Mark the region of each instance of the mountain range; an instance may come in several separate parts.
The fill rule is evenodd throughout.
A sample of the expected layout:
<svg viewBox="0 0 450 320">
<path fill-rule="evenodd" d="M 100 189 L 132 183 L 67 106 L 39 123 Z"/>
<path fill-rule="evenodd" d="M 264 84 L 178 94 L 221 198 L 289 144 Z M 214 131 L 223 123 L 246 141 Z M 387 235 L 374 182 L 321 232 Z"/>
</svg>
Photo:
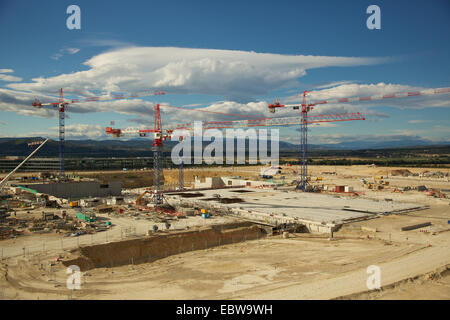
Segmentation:
<svg viewBox="0 0 450 320">
<path fill-rule="evenodd" d="M 65 143 L 65 153 L 67 157 L 143 157 L 152 155 L 152 143 L 151 139 L 146 139 L 139 138 L 128 140 L 67 140 Z M 446 142 L 430 143 L 430 141 L 416 138 L 410 138 L 412 139 L 376 141 L 346 141 L 335 144 L 320 144 L 322 145 L 308 144 L 309 150 L 353 150 L 376 149 L 402 148 L 432 146 L 448 146 L 450 143 Z M 27 144 L 34 141 L 44 140 L 44 138 L 38 137 L 25 137 L 23 138 L 0 138 L 0 156 L 21 156 L 28 155 L 33 149 Z M 59 153 L 59 142 L 51 139 L 39 152 L 39 157 L 56 157 Z M 280 152 L 294 152 L 299 150 L 299 145 L 293 144 L 287 142 L 279 141 L 279 148 Z M 167 141 L 164 144 L 164 151 L 168 152 L 179 142 Z M 209 142 L 203 142 L 203 147 L 211 143 Z M 268 148 L 270 151 L 270 142 L 268 142 Z M 246 141 L 246 148 L 248 148 L 248 141 Z"/>
</svg>

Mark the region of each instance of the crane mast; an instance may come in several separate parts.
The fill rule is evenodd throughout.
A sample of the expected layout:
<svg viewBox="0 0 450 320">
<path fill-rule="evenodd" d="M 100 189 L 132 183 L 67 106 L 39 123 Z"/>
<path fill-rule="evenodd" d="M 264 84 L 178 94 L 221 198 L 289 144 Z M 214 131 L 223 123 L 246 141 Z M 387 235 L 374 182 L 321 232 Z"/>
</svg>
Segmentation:
<svg viewBox="0 0 450 320">
<path fill-rule="evenodd" d="M 307 161 L 307 138 L 308 126 L 307 117 L 309 109 L 309 106 L 306 105 L 306 95 L 308 91 L 304 91 L 303 95 L 303 99 L 301 107 L 301 115 L 302 119 L 301 124 L 301 139 L 300 143 L 301 161 L 301 175 L 300 184 L 296 187 L 305 192 L 306 190 L 308 172 Z"/>
<path fill-rule="evenodd" d="M 65 136 L 65 109 L 67 105 L 64 101 L 63 94 L 63 90 L 61 87 L 60 91 L 59 106 L 59 113 L 58 111 L 59 117 L 59 152 L 60 170 L 59 177 L 60 181 L 64 181 L 65 179 L 65 173 L 64 158 Z"/>
<path fill-rule="evenodd" d="M 162 147 L 163 145 L 162 140 L 163 138 L 162 133 L 160 111 L 160 105 L 157 103 L 154 107 L 154 140 L 152 148 L 153 153 L 154 167 L 154 191 L 154 202 L 155 206 L 160 206 L 163 202 L 163 198 L 162 194 L 161 181 L 163 177 L 162 158 Z"/>
<path fill-rule="evenodd" d="M 31 106 L 38 108 L 45 106 L 55 107 L 58 108 L 59 128 L 59 160 L 60 168 L 59 177 L 60 181 L 66 180 L 65 171 L 65 111 L 69 104 L 86 102 L 99 101 L 106 101 L 119 100 L 154 95 L 163 95 L 166 93 L 163 91 L 156 91 L 151 94 L 133 94 L 126 96 L 122 94 L 110 96 L 96 97 L 91 97 L 83 99 L 77 99 L 65 100 L 63 96 L 63 90 L 64 89 L 60 88 L 59 93 L 59 98 L 58 102 L 46 103 L 41 103 L 39 100 L 35 99 Z"/>
<path fill-rule="evenodd" d="M 307 152 L 308 136 L 308 123 L 312 123 L 309 120 L 308 112 L 313 109 L 313 106 L 326 104 L 339 103 L 361 102 L 366 101 L 372 101 L 396 98 L 427 95 L 441 94 L 450 92 L 450 88 L 439 88 L 435 89 L 428 89 L 420 91 L 397 93 L 382 95 L 377 95 L 362 97 L 354 97 L 334 99 L 322 100 L 315 101 L 311 103 L 306 103 L 306 96 L 310 91 L 304 91 L 302 95 L 302 104 L 281 104 L 277 102 L 268 105 L 269 111 L 274 113 L 276 109 L 281 108 L 291 107 L 296 110 L 300 109 L 301 115 L 301 129 L 300 146 L 301 168 L 300 184 L 296 187 L 303 191 L 307 191 L 308 175 L 308 156 Z M 329 115 L 320 115 L 312 117 L 328 117 Z M 360 120 L 358 119 L 346 119 L 349 120 Z M 332 116 L 337 116 L 340 114 L 331 115 Z M 327 120 L 319 122 L 328 122 Z"/>
</svg>

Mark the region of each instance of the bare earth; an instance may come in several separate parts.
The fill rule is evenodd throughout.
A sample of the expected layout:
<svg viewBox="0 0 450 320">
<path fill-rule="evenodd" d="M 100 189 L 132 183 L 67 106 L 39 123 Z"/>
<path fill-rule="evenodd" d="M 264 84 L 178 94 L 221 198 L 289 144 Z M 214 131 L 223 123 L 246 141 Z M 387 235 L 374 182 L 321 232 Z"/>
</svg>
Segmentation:
<svg viewBox="0 0 450 320">
<path fill-rule="evenodd" d="M 99 268 L 83 272 L 81 290 L 70 291 L 66 287 L 66 268 L 60 263 L 51 264 L 57 255 L 67 255 L 68 251 L 55 247 L 42 252 L 23 257 L 20 253 L 24 244 L 29 242 L 56 239 L 57 235 L 36 235 L 1 241 L 0 246 L 9 250 L 17 247 L 17 255 L 1 261 L 0 298 L 9 299 L 244 299 L 450 299 L 450 284 L 448 268 L 450 264 L 450 212 L 449 199 L 438 199 L 416 191 L 393 193 L 391 189 L 376 191 L 364 189 L 359 181 L 359 177 L 371 177 L 393 168 L 355 167 L 312 167 L 313 175 L 320 175 L 324 171 L 337 171 L 337 175 L 322 175 L 325 183 L 334 183 L 354 185 L 356 191 L 364 192 L 366 197 L 376 199 L 391 198 L 395 201 L 412 202 L 429 205 L 428 209 L 400 215 L 391 215 L 345 225 L 335 234 L 335 239 L 331 241 L 324 235 L 302 234 L 293 234 L 287 239 L 277 236 L 174 255 L 154 262 L 110 268 Z M 416 177 L 389 177 L 390 186 L 423 185 L 430 187 L 450 188 L 450 183 L 444 179 L 420 179 Z M 382 290 L 368 290 L 366 284 L 368 275 L 366 270 L 371 264 L 381 267 L 381 280 Z M 423 222 L 432 222 L 430 227 L 407 231 L 400 231 L 400 227 Z M 362 231 L 360 227 L 377 228 L 377 232 Z M 247 171 L 259 172 L 259 168 L 243 168 Z M 410 171 L 425 171 L 419 168 Z M 131 220 L 127 224 L 139 223 Z"/>
</svg>

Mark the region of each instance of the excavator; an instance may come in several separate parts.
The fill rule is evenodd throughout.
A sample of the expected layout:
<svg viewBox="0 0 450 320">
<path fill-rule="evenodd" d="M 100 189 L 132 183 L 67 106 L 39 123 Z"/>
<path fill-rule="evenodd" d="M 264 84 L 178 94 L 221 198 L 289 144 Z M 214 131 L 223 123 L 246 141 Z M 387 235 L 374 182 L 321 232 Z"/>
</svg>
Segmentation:
<svg viewBox="0 0 450 320">
<path fill-rule="evenodd" d="M 145 205 L 144 203 L 140 203 L 142 202 L 140 201 L 143 197 L 144 195 L 148 193 L 150 194 L 153 192 L 150 190 L 146 190 L 141 194 L 139 195 L 137 199 L 136 199 L 134 203 L 135 203 L 135 205 L 141 204 L 141 205 Z"/>
</svg>

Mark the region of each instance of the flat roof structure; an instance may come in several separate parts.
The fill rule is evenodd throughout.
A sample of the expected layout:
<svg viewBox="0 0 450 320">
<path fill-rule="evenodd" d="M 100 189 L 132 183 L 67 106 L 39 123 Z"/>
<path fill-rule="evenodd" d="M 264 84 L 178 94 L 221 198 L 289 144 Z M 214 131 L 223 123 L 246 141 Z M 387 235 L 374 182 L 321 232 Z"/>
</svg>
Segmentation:
<svg viewBox="0 0 450 320">
<path fill-rule="evenodd" d="M 198 207 L 221 209 L 237 214 L 250 219 L 263 220 L 267 218 L 275 219 L 281 223 L 292 222 L 327 226 L 331 227 L 358 220 L 369 219 L 379 215 L 422 209 L 426 207 L 413 203 L 407 203 L 392 201 L 379 201 L 370 199 L 350 197 L 343 195 L 335 195 L 315 193 L 307 193 L 266 189 L 234 188 L 233 189 L 207 190 L 199 191 L 196 197 L 187 197 L 182 194 L 169 194 L 166 198 L 179 203 L 190 203 Z M 220 193 L 220 198 L 215 197 Z M 192 193 L 197 192 L 193 189 Z"/>
</svg>

